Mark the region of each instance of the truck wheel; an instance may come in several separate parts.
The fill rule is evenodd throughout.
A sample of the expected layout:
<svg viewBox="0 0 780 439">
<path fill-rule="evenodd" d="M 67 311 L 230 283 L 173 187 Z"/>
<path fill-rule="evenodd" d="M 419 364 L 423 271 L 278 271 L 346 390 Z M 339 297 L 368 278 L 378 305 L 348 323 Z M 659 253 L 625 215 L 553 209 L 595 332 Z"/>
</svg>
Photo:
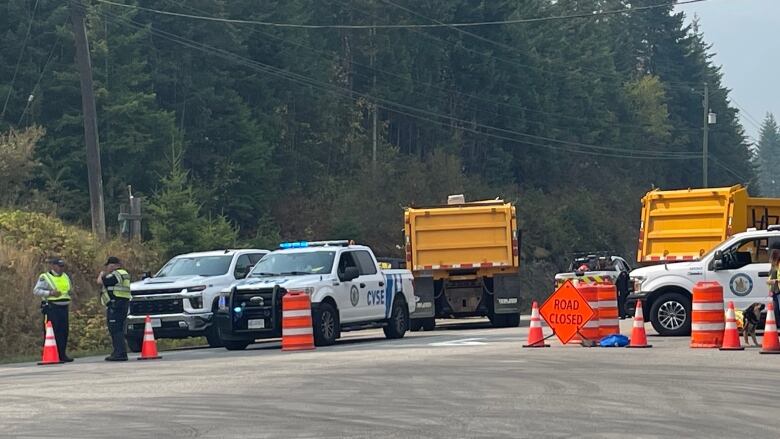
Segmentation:
<svg viewBox="0 0 780 439">
<path fill-rule="evenodd" d="M 326 302 L 322 302 L 314 314 L 313 325 L 315 346 L 327 346 L 335 344 L 340 323 L 336 309 L 330 304 Z"/>
<path fill-rule="evenodd" d="M 679 293 L 664 293 L 653 302 L 650 313 L 650 318 L 652 325 L 656 332 L 663 336 L 680 336 L 689 335 L 691 330 L 691 303 L 690 299 Z"/>
<path fill-rule="evenodd" d="M 500 327 L 518 327 L 520 322 L 520 313 L 514 313 L 512 314 L 506 314 L 501 316 L 501 320 Z"/>
<path fill-rule="evenodd" d="M 244 350 L 253 342 L 251 341 L 241 340 L 239 341 L 223 340 L 222 343 L 224 347 L 228 350 L 233 351 Z"/>
<path fill-rule="evenodd" d="M 142 341 L 143 341 L 142 337 L 130 336 L 126 336 L 127 345 L 129 350 L 134 353 L 139 353 L 142 349 Z"/>
<path fill-rule="evenodd" d="M 212 324 L 205 333 L 205 337 L 210 348 L 214 348 L 223 347 L 223 342 L 219 334 L 218 327 L 217 329 L 216 324 Z"/>
<path fill-rule="evenodd" d="M 421 319 L 423 323 L 422 322 L 422 327 L 424 331 L 434 331 L 436 324 L 435 317 L 430 317 L 432 318 Z"/>
<path fill-rule="evenodd" d="M 386 338 L 391 339 L 399 339 L 403 337 L 409 326 L 409 321 L 408 308 L 406 302 L 400 298 L 394 301 L 390 317 L 388 320 L 387 324 L 383 329 Z"/>
</svg>

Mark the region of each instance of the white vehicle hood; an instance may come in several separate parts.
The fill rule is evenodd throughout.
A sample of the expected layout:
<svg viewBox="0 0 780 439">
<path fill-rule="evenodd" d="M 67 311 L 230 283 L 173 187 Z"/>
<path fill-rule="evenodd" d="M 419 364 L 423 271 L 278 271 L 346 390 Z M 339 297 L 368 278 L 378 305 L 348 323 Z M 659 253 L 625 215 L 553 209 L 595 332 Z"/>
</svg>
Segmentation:
<svg viewBox="0 0 780 439">
<path fill-rule="evenodd" d="M 277 285 L 286 289 L 301 287 L 313 286 L 322 282 L 332 280 L 332 275 L 308 275 L 284 276 L 252 277 L 238 281 L 231 286 L 241 290 L 248 290 L 260 288 L 271 288 Z"/>
<path fill-rule="evenodd" d="M 690 262 L 678 262 L 638 268 L 631 271 L 630 276 L 633 277 L 639 277 L 650 278 L 668 274 L 679 274 L 688 275 L 689 272 L 700 272 L 704 270 L 704 263 L 701 261 L 694 261 Z"/>
<path fill-rule="evenodd" d="M 210 277 L 194 275 L 189 275 L 187 276 L 176 276 L 156 278 L 148 278 L 141 281 L 136 281 L 131 284 L 131 290 L 136 291 L 140 291 L 160 289 L 165 289 L 184 288 L 202 285 L 210 286 Z"/>
</svg>

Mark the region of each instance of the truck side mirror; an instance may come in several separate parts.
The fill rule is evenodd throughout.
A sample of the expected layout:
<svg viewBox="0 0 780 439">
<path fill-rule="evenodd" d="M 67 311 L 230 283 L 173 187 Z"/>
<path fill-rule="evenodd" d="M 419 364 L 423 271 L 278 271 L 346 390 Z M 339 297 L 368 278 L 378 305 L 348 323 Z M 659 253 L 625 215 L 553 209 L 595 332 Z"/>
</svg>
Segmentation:
<svg viewBox="0 0 780 439">
<path fill-rule="evenodd" d="M 141 280 L 144 280 L 152 277 L 151 273 L 147 271 L 144 271 L 141 276 Z"/>
<path fill-rule="evenodd" d="M 714 254 L 714 259 L 720 261 L 723 259 L 723 254 L 722 250 L 717 250 Z"/>
<path fill-rule="evenodd" d="M 351 281 L 359 277 L 360 275 L 359 270 L 357 267 L 351 266 L 350 267 L 346 267 L 344 273 L 342 273 L 339 277 L 342 282 L 346 282 Z"/>
<path fill-rule="evenodd" d="M 713 261 L 713 270 L 716 271 L 722 270 L 724 267 L 723 261 L 719 259 L 717 259 Z"/>
</svg>

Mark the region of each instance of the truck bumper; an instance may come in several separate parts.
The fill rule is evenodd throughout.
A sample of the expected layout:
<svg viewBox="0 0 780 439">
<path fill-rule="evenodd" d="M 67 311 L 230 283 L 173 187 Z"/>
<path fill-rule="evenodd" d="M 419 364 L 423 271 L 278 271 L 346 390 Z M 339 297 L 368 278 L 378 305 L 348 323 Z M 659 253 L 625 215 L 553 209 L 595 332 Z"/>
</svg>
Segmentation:
<svg viewBox="0 0 780 439">
<path fill-rule="evenodd" d="M 219 335 L 221 339 L 229 341 L 244 341 L 260 339 L 276 338 L 281 337 L 281 327 L 275 327 L 263 329 L 249 330 L 235 330 L 230 312 L 217 312 L 214 316 L 214 323 L 217 327 L 219 331 Z"/>
<path fill-rule="evenodd" d="M 213 324 L 213 313 L 209 312 L 205 313 L 193 314 L 184 313 L 153 315 L 150 317 L 154 320 L 160 319 L 160 327 L 153 328 L 155 337 L 164 338 L 181 338 L 199 334 L 207 330 Z M 128 315 L 127 320 L 127 334 L 133 336 L 143 336 L 145 321 L 146 316 Z"/>
</svg>

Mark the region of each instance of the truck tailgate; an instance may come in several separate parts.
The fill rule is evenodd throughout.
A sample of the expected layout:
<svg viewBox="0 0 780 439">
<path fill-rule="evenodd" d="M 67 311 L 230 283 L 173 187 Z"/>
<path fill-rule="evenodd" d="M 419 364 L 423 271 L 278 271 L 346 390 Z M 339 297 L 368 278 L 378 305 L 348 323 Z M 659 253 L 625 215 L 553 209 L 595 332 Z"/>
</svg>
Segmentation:
<svg viewBox="0 0 780 439">
<path fill-rule="evenodd" d="M 407 243 L 407 258 L 411 258 L 411 270 L 449 269 L 491 267 L 518 267 L 515 209 L 510 203 L 475 203 L 463 205 L 429 208 L 411 208 L 406 211 Z"/>
</svg>

